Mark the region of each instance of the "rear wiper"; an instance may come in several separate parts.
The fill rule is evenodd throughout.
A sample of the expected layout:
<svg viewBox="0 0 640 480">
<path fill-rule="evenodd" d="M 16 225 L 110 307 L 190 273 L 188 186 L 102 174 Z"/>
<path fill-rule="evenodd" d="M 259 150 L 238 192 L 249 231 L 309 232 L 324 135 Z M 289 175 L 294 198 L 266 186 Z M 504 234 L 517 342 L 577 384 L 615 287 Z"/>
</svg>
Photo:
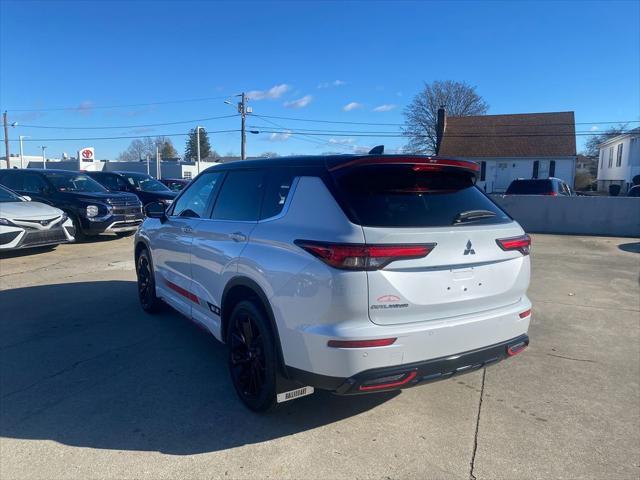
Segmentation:
<svg viewBox="0 0 640 480">
<path fill-rule="evenodd" d="M 462 212 L 455 216 L 453 223 L 456 224 L 473 221 L 486 218 L 490 218 L 496 216 L 496 213 L 491 211 L 485 210 L 472 210 L 468 211 Z"/>
</svg>

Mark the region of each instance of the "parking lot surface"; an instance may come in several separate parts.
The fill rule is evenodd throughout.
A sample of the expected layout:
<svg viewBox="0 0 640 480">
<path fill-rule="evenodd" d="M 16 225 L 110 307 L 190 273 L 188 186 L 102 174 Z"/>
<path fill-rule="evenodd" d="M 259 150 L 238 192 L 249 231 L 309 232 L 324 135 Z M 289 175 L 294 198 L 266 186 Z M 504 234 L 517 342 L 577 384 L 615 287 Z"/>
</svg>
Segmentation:
<svg viewBox="0 0 640 480">
<path fill-rule="evenodd" d="M 137 302 L 131 239 L 104 238 L 92 243 L 60 246 L 54 251 L 0 257 L 0 478 L 58 479 L 147 478 L 436 478 L 440 479 L 553 478 L 640 478 L 640 242 L 630 239 L 534 235 L 532 252 L 533 272 L 530 295 L 534 305 L 530 346 L 523 354 L 491 368 L 441 382 L 394 393 L 342 399 L 322 392 L 288 403 L 268 415 L 252 414 L 237 400 L 226 371 L 224 347 L 173 310 L 156 317 L 143 314 Z"/>
</svg>

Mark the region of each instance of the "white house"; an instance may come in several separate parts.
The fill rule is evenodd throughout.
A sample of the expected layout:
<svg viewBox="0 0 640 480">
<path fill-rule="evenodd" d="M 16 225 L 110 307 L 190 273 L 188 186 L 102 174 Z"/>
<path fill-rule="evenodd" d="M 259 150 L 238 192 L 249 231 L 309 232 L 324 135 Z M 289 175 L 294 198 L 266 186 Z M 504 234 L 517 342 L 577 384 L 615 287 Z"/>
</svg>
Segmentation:
<svg viewBox="0 0 640 480">
<path fill-rule="evenodd" d="M 630 131 L 607 140 L 599 145 L 599 157 L 597 177 L 597 185 L 599 191 L 608 191 L 610 185 L 620 185 L 622 194 L 626 193 L 632 184 L 633 177 L 640 174 L 640 126 Z"/>
<path fill-rule="evenodd" d="M 574 187 L 576 168 L 576 152 L 575 121 L 573 112 L 552 112 L 548 113 L 516 114 L 451 117 L 441 114 L 439 116 L 443 124 L 439 129 L 441 136 L 437 155 L 464 158 L 480 163 L 481 169 L 477 184 L 489 193 L 500 193 L 505 191 L 513 179 L 521 178 L 540 178 L 557 177 Z"/>
</svg>

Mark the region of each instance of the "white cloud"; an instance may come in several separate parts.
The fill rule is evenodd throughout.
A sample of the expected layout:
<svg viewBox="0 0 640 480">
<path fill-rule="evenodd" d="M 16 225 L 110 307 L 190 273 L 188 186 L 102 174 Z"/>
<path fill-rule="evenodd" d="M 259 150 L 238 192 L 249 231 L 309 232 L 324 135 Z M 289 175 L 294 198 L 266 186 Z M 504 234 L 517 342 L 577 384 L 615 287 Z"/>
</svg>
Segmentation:
<svg viewBox="0 0 640 480">
<path fill-rule="evenodd" d="M 350 111 L 358 109 L 360 109 L 364 106 L 363 105 L 357 102 L 350 102 L 341 109 L 344 111 Z"/>
<path fill-rule="evenodd" d="M 288 131 L 284 132 L 276 133 L 272 133 L 269 137 L 269 141 L 276 142 L 282 141 L 286 141 L 291 137 L 291 133 Z"/>
<path fill-rule="evenodd" d="M 312 100 L 313 97 L 310 95 L 306 95 L 296 100 L 294 100 L 285 102 L 283 105 L 287 108 L 303 108 L 309 105 L 309 104 Z"/>
<path fill-rule="evenodd" d="M 397 108 L 397 104 L 383 104 L 379 106 L 378 106 L 373 109 L 374 112 L 387 112 Z"/>
<path fill-rule="evenodd" d="M 286 84 L 280 84 L 274 86 L 268 90 L 253 90 L 247 93 L 247 97 L 253 100 L 274 99 L 280 98 L 283 94 L 290 90 L 290 85 Z"/>
<path fill-rule="evenodd" d="M 350 138 L 339 138 L 337 139 L 335 138 L 331 138 L 327 141 L 332 144 L 343 145 L 349 145 L 354 143 L 356 139 Z"/>
<path fill-rule="evenodd" d="M 342 80 L 335 80 L 331 82 L 323 82 L 319 83 L 317 88 L 322 89 L 333 87 L 337 87 L 346 85 L 346 82 Z"/>
<path fill-rule="evenodd" d="M 594 125 L 594 126 L 591 127 L 590 130 L 592 132 L 598 131 L 599 129 L 599 127 Z"/>
<path fill-rule="evenodd" d="M 367 153 L 374 147 L 370 146 L 353 146 L 353 152 L 356 153 Z"/>
<path fill-rule="evenodd" d="M 91 114 L 93 110 L 94 104 L 92 101 L 85 100 L 80 103 L 74 110 L 82 115 L 89 115 Z"/>
</svg>

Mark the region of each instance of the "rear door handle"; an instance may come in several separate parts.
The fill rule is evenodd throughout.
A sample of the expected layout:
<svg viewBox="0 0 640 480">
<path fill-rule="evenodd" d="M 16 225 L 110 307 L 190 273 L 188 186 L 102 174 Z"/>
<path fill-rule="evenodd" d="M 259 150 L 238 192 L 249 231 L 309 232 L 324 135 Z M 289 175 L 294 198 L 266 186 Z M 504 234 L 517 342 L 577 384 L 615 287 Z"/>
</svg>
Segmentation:
<svg viewBox="0 0 640 480">
<path fill-rule="evenodd" d="M 229 238 L 230 238 L 236 242 L 244 242 L 247 240 L 247 236 L 239 232 L 235 232 L 230 234 L 229 233 Z"/>
<path fill-rule="evenodd" d="M 190 234 L 193 233 L 193 228 L 188 226 L 184 226 L 186 227 L 182 227 L 182 232 L 186 234 Z"/>
</svg>

